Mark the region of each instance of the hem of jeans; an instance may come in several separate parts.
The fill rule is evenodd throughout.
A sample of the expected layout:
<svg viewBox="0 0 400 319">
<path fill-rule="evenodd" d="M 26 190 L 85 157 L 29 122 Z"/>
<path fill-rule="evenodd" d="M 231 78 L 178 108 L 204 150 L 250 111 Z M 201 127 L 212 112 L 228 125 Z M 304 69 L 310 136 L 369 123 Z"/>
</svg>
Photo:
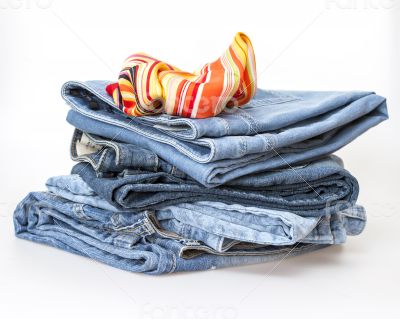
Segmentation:
<svg viewBox="0 0 400 319">
<path fill-rule="evenodd" d="M 247 134 L 247 136 L 255 135 L 259 134 L 259 124 L 255 118 L 249 113 L 245 112 L 243 108 L 239 107 L 237 109 L 239 114 L 233 113 L 229 114 L 232 116 L 237 118 L 241 120 L 247 124 L 249 129 L 247 132 L 248 133 L 253 133 L 251 134 Z"/>
<path fill-rule="evenodd" d="M 147 116 L 147 118 L 142 120 L 144 121 L 142 122 L 149 122 L 155 124 L 155 125 L 151 126 L 166 134 L 179 138 L 185 139 L 190 141 L 199 138 L 198 128 L 192 123 L 191 122 L 186 120 L 187 119 L 177 118 L 169 119 L 159 118 L 159 117 L 154 120 L 153 120 L 151 116 Z M 156 127 L 159 123 L 164 124 L 168 123 L 170 124 L 171 122 L 175 124 L 179 125 L 183 124 L 189 127 L 189 130 L 183 130 L 183 132 L 187 132 L 187 134 L 180 134 L 173 131 L 165 130 L 161 128 Z M 171 125 L 174 126 L 176 125 Z"/>
<path fill-rule="evenodd" d="M 298 247 L 296 246 L 302 242 L 296 242 L 291 245 L 287 245 L 272 251 L 257 251 L 251 250 L 247 251 L 241 250 L 243 251 L 233 251 L 219 252 L 209 247 L 204 245 L 192 246 L 184 246 L 180 248 L 179 253 L 179 257 L 186 260 L 191 259 L 196 257 L 202 253 L 209 253 L 213 255 L 224 256 L 262 256 L 273 255 L 281 253 L 288 252 L 288 255 L 292 253 L 300 252 L 308 249 L 314 246 L 318 246 L 321 244 L 311 243 L 304 243 L 304 246 Z M 184 252 L 189 250 L 197 250 L 198 254 L 194 256 L 185 256 Z"/>
<path fill-rule="evenodd" d="M 135 129 L 134 126 L 128 125 L 117 120 L 110 118 L 98 116 L 89 111 L 87 111 L 76 105 L 69 96 L 67 92 L 70 87 L 74 85 L 86 90 L 93 94 L 98 98 L 108 105 L 109 105 L 109 101 L 105 100 L 105 98 L 84 83 L 79 81 L 70 81 L 65 83 L 62 87 L 61 92 L 62 98 L 75 110 L 83 115 L 95 120 L 129 130 L 134 132 L 142 136 L 150 139 L 170 146 L 176 149 L 183 154 L 187 156 L 194 161 L 200 163 L 207 163 L 212 162 L 215 158 L 215 148 L 208 147 L 210 151 L 208 156 L 206 158 L 197 156 L 183 147 L 182 147 L 176 143 L 171 143 L 172 140 L 158 136 L 156 137 L 153 135 L 146 133 L 139 129 Z M 207 146 L 207 144 L 202 143 L 203 146 Z"/>
</svg>

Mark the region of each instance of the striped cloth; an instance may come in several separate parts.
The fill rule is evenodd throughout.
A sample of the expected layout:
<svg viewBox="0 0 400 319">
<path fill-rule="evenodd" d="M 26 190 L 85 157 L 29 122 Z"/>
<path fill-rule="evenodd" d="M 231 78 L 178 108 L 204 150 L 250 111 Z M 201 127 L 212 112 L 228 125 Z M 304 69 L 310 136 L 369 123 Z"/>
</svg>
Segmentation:
<svg viewBox="0 0 400 319">
<path fill-rule="evenodd" d="M 190 118 L 205 118 L 214 116 L 223 111 L 225 107 L 239 106 L 245 104 L 254 96 L 256 88 L 256 63 L 252 44 L 249 38 L 243 33 L 237 33 L 231 45 L 219 59 L 211 63 L 206 64 L 200 71 L 193 73 L 183 71 L 167 63 L 163 62 L 145 54 L 133 54 L 127 58 L 119 75 L 118 82 L 106 86 L 107 93 L 112 96 L 118 109 L 131 116 L 138 116 L 159 114 L 163 112 L 172 115 Z"/>
</svg>

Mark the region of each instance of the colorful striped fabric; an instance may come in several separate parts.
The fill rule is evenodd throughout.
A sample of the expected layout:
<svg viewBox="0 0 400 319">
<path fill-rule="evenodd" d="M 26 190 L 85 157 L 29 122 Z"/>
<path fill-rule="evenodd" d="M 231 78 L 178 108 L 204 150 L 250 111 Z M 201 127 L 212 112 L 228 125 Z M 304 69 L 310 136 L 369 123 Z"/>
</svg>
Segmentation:
<svg viewBox="0 0 400 319">
<path fill-rule="evenodd" d="M 219 59 L 211 63 L 206 64 L 199 72 L 191 73 L 185 72 L 171 65 L 144 54 L 133 54 L 127 58 L 120 73 L 118 82 L 108 85 L 106 89 L 108 94 L 112 96 L 118 109 L 131 116 L 152 115 L 162 113 L 191 118 L 205 118 L 214 116 L 223 111 L 225 107 L 239 106 L 245 104 L 254 96 L 256 88 L 256 63 L 253 48 L 250 40 L 244 33 L 237 33 L 231 45 Z"/>
</svg>

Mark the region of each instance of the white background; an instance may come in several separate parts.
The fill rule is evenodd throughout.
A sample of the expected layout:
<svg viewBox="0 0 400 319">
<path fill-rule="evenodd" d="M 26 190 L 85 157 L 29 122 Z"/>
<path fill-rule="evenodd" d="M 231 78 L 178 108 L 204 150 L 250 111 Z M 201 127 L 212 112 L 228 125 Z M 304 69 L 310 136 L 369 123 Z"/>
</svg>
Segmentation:
<svg viewBox="0 0 400 319">
<path fill-rule="evenodd" d="M 399 318 L 400 251 L 399 246 L 400 215 L 399 206 L 400 68 L 400 0 L 282 1 L 102 1 L 0 0 L 0 98 L 1 144 L 0 173 L 0 318 L 203 318 L 308 318 L 316 316 L 326 318 L 360 317 L 369 318 Z M 68 109 L 59 96 L 60 87 L 66 80 L 116 79 L 121 63 L 131 53 L 143 51 L 188 71 L 193 70 L 218 57 L 227 47 L 237 31 L 243 31 L 252 39 L 257 59 L 259 87 L 273 89 L 334 90 L 372 90 L 387 98 L 391 119 L 363 135 L 338 153 L 345 161 L 346 166 L 359 180 L 361 186 L 360 203 L 364 204 L 369 215 L 368 227 L 361 236 L 350 238 L 345 245 L 274 263 L 195 273 L 185 273 L 155 277 L 125 272 L 52 248 L 17 239 L 13 236 L 12 213 L 17 202 L 30 191 L 43 189 L 48 176 L 68 174 L 72 165 L 68 152 L 72 129 L 64 120 Z"/>
</svg>

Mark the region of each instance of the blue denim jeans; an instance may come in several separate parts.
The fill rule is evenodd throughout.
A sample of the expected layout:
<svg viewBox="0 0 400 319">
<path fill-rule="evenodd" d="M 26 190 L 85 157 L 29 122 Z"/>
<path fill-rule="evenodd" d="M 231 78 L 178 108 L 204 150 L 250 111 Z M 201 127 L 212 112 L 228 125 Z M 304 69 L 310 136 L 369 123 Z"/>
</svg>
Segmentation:
<svg viewBox="0 0 400 319">
<path fill-rule="evenodd" d="M 86 132 L 140 146 L 152 151 L 205 186 L 212 187 L 252 173 L 284 167 L 301 162 L 305 162 L 332 153 L 345 145 L 370 128 L 388 118 L 385 98 L 369 92 L 290 92 L 282 91 L 272 92 L 259 90 L 254 100 L 245 107 L 232 109 L 213 118 L 205 119 L 181 119 L 168 116 L 129 118 L 111 106 L 113 102 L 104 89 L 108 82 L 99 81 L 89 82 L 67 82 L 62 89 L 62 96 L 72 106 L 67 118 L 72 125 Z"/>
<path fill-rule="evenodd" d="M 162 227 L 183 237 L 202 242 L 217 251 L 222 252 L 227 251 L 236 244 L 243 243 L 253 243 L 267 245 L 292 245 L 296 242 L 322 244 L 344 244 L 348 235 L 354 236 L 362 233 L 366 223 L 366 215 L 362 206 L 353 206 L 333 214 L 320 217 L 301 217 L 295 214 L 286 212 L 238 205 L 229 205 L 217 202 L 197 202 L 192 204 L 183 204 L 173 205 L 160 210 L 156 211 L 157 220 Z"/>
<path fill-rule="evenodd" d="M 72 202 L 48 192 L 29 193 L 18 205 L 14 213 L 14 226 L 17 237 L 52 246 L 80 255 L 85 256 L 118 268 L 134 272 L 141 272 L 149 274 L 158 274 L 182 271 L 204 270 L 232 266 L 266 262 L 319 249 L 328 246 L 309 243 L 303 243 L 287 246 L 270 246 L 249 247 L 237 245 L 225 253 L 208 253 L 212 251 L 206 246 L 178 236 L 160 231 L 153 222 L 148 212 L 134 214 L 130 213 L 116 213 L 100 209 L 83 204 Z"/>
<path fill-rule="evenodd" d="M 319 217 L 302 217 L 293 213 L 233 204 L 225 204 L 218 202 L 202 201 L 204 202 L 187 203 L 169 206 L 153 212 L 155 218 L 154 222 L 162 229 L 176 234 L 184 238 L 203 243 L 218 252 L 225 252 L 239 244 L 248 243 L 263 245 L 291 245 L 297 242 L 324 244 L 340 244 L 345 242 L 347 235 L 358 235 L 364 229 L 366 218 L 364 209 L 360 206 L 354 206 L 348 205 L 348 208 L 330 215 Z M 102 209 L 109 209 L 109 203 L 96 195 L 85 182 L 77 175 L 51 177 L 46 183 L 48 190 L 59 196 L 74 202 Z M 120 213 L 116 208 L 112 208 L 111 212 Z"/>
<path fill-rule="evenodd" d="M 274 207 L 267 198 L 269 189 L 279 190 L 268 195 L 286 197 L 292 193 L 292 199 L 303 200 L 305 205 L 307 199 L 312 202 L 312 196 L 303 195 L 312 191 L 310 195 L 316 195 L 317 199 L 326 200 L 325 205 L 332 206 L 339 200 L 355 203 L 358 193 L 358 184 L 353 176 L 343 169 L 343 164 L 339 157 L 333 156 L 328 157 L 291 169 L 279 169 L 244 176 L 224 184 L 235 190 L 228 193 L 220 191 L 223 187 L 207 190 L 197 186 L 189 176 L 180 171 L 174 166 L 165 162 L 154 153 L 148 150 L 129 144 L 82 132 L 76 129 L 71 144 L 71 156 L 73 160 L 89 163 L 98 177 L 115 177 L 117 172 L 121 175 L 136 175 L 140 172 L 142 183 L 147 180 L 151 181 L 154 176 L 151 172 L 162 172 L 167 174 L 158 175 L 159 178 L 167 176 L 176 183 L 185 185 L 178 197 L 166 191 L 157 193 L 158 199 L 151 204 L 155 207 L 166 204 L 162 199 L 175 204 L 179 202 L 192 202 L 198 200 L 210 200 L 212 195 L 214 200 L 244 203 L 249 203 L 248 199 L 255 200 L 251 205 L 256 205 L 261 200 L 260 206 L 268 206 L 268 202 Z M 148 199 L 155 199 L 154 193 L 162 186 L 152 186 L 146 185 Z M 113 204 L 120 209 L 129 208 L 135 208 L 123 203 L 119 204 L 118 199 L 112 198 Z M 281 205 L 275 207 L 292 210 L 291 204 L 284 208 L 284 201 Z M 81 176 L 86 171 L 86 167 L 80 170 Z M 293 209 L 302 210 L 302 208 L 293 206 Z M 246 195 L 236 192 L 238 191 L 245 191 Z M 323 192 L 326 196 L 321 196 L 319 192 Z M 172 186 L 169 190 L 175 189 Z"/>
<path fill-rule="evenodd" d="M 119 209 L 140 211 L 146 209 L 159 209 L 166 206 L 199 201 L 215 201 L 288 211 L 294 212 L 302 216 L 320 216 L 330 214 L 332 208 L 337 209 L 336 204 L 348 203 L 355 204 L 358 194 L 358 184 L 355 178 L 343 168 L 340 158 L 332 156 L 293 169 L 285 169 L 266 172 L 243 177 L 230 182 L 226 185 L 212 188 L 207 188 L 191 179 L 183 178 L 161 171 L 145 171 L 136 169 L 124 170 L 122 174 L 104 177 L 99 177 L 94 168 L 93 162 L 80 163 L 73 167 L 72 173 L 80 175 L 85 182 L 100 196 Z M 104 170 L 107 161 L 103 161 L 102 165 Z M 105 159 L 110 152 L 101 156 Z"/>
</svg>

